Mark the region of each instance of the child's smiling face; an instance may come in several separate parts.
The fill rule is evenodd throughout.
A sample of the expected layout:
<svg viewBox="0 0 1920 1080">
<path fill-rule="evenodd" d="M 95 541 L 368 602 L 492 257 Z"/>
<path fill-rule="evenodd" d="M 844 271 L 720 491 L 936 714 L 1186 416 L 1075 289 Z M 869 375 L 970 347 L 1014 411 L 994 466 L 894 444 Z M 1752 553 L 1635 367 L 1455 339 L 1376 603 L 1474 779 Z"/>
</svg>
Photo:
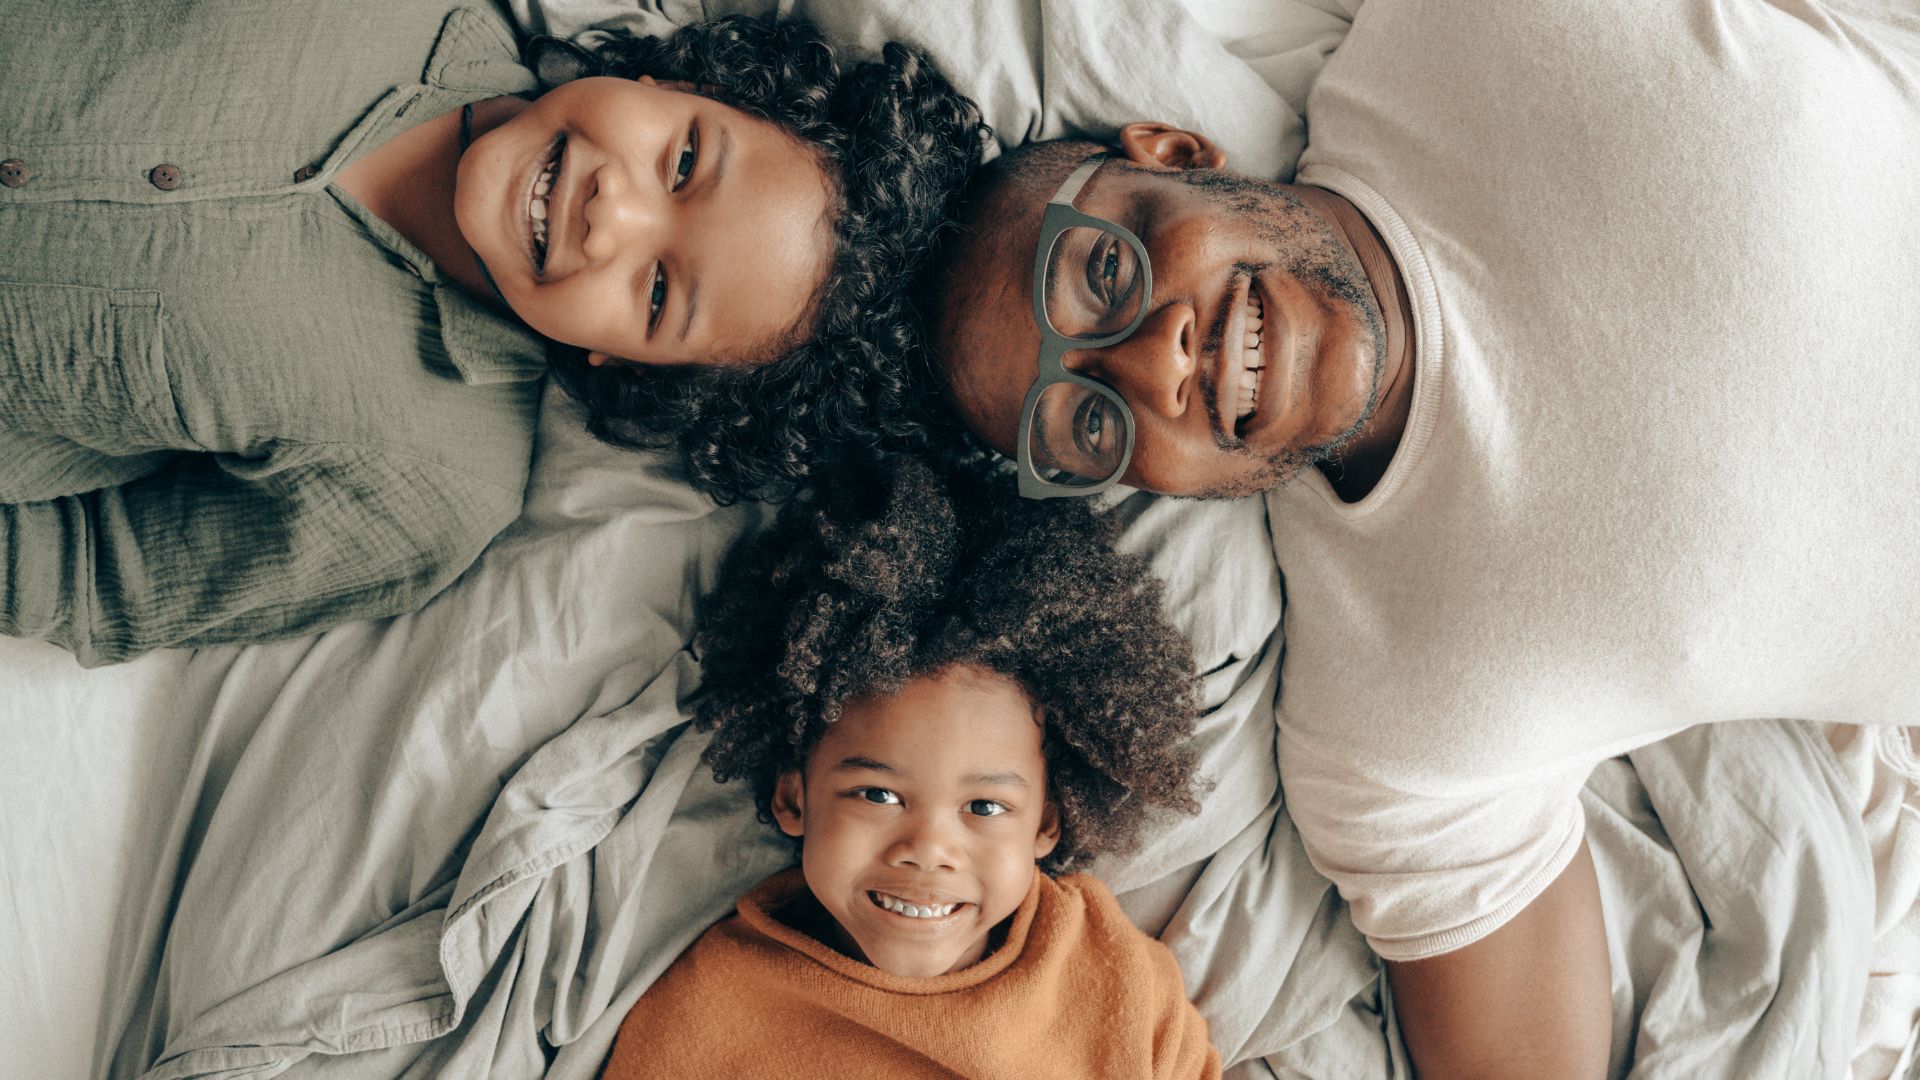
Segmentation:
<svg viewBox="0 0 1920 1080">
<path fill-rule="evenodd" d="M 833 261 L 836 190 L 814 150 L 777 125 L 673 83 L 591 76 L 548 91 L 472 143 L 460 160 L 454 212 L 462 235 L 485 264 L 501 297 L 529 327 L 548 338 L 588 350 L 592 361 L 663 365 L 769 361 L 791 340 L 810 336 L 809 311 Z"/>
<path fill-rule="evenodd" d="M 840 930 L 838 947 L 893 975 L 928 978 L 968 967 L 984 956 L 991 931 L 1020 907 L 1030 888 L 1038 859 L 1051 852 L 1058 838 L 1058 819 L 1049 801 L 1039 711 L 1018 683 L 980 668 L 959 666 L 912 680 L 897 694 L 852 700 L 810 753 L 803 770 L 780 777 L 773 799 L 773 814 L 783 832 L 804 838 L 801 863 L 809 889 Z"/>
</svg>

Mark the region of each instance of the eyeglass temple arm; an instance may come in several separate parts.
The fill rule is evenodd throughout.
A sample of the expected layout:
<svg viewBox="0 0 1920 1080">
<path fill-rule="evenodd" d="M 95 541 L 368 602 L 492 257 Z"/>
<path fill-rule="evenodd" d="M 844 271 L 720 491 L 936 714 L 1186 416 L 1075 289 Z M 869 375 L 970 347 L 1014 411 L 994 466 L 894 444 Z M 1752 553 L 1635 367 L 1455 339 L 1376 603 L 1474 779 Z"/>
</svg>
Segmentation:
<svg viewBox="0 0 1920 1080">
<path fill-rule="evenodd" d="M 1050 202 L 1070 206 L 1093 174 L 1110 155 L 1102 152 L 1089 157 L 1070 174 Z"/>
</svg>

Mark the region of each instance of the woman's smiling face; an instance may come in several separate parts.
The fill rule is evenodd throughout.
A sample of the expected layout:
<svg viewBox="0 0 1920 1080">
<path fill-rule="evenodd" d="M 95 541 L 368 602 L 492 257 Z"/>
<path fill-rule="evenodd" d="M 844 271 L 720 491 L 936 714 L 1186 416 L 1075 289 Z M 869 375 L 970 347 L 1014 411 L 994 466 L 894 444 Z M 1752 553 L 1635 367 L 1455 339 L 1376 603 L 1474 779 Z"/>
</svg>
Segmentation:
<svg viewBox="0 0 1920 1080">
<path fill-rule="evenodd" d="M 910 680 L 898 693 L 851 700 L 808 755 L 804 769 L 781 776 L 771 804 L 775 820 L 787 834 L 802 837 L 802 867 L 809 890 L 836 926 L 835 947 L 894 975 L 931 978 L 969 966 L 985 955 L 993 929 L 1014 913 L 1029 893 L 1038 860 L 1052 851 L 1059 837 L 1058 818 L 1048 798 L 1041 723 L 1035 706 L 1020 685 L 1000 675 L 965 665 Z"/>
<path fill-rule="evenodd" d="M 834 188 L 814 151 L 778 126 L 701 95 L 648 80 L 596 77 L 562 84 L 473 142 L 460 161 L 455 202 L 456 223 L 511 308 L 530 328 L 551 339 L 588 350 L 592 361 L 669 365 L 765 362 L 801 339 L 833 256 Z"/>
</svg>

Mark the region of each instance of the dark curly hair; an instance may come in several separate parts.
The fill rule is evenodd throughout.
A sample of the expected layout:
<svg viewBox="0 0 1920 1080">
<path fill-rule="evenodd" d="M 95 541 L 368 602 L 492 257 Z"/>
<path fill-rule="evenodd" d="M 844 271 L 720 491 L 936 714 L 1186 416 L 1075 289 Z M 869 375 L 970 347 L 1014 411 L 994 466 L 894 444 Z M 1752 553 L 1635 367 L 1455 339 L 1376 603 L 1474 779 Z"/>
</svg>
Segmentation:
<svg viewBox="0 0 1920 1080">
<path fill-rule="evenodd" d="M 787 503 L 772 526 L 731 553 L 696 635 L 706 681 L 693 723 L 715 732 L 704 758 L 720 780 L 748 779 L 766 821 L 778 776 L 799 767 L 851 698 L 899 691 L 910 679 L 966 663 L 1009 677 L 1043 708 L 1049 794 L 1059 814 L 1061 839 L 1040 865 L 1050 875 L 1070 871 L 1095 855 L 1134 848 L 1149 806 L 1197 811 L 1190 740 L 1201 699 L 1190 644 L 1164 617 L 1160 584 L 1143 560 L 1113 549 L 1113 525 L 1078 500 L 1026 501 L 1001 490 L 1005 478 L 898 455 L 863 474 L 834 474 Z"/>
<path fill-rule="evenodd" d="M 588 430 L 603 441 L 629 448 L 676 447 L 694 484 L 720 501 L 784 497 L 842 451 L 913 445 L 920 427 L 909 419 L 924 340 L 912 305 L 900 294 L 948 220 L 950 208 L 977 169 L 989 134 L 974 103 L 955 89 L 922 51 L 899 43 L 886 44 L 878 59 L 847 62 L 813 25 L 802 20 L 730 15 L 688 26 L 664 37 L 613 36 L 593 47 L 585 72 L 687 81 L 716 100 L 777 124 L 811 149 L 837 191 L 833 262 L 815 301 L 812 325 L 767 346 L 766 363 L 676 367 L 587 364 L 585 351 L 555 343 L 549 360 L 554 379 L 586 409 Z M 565 44 L 539 38 L 529 46 L 529 64 L 543 73 L 553 68 L 540 53 Z"/>
</svg>

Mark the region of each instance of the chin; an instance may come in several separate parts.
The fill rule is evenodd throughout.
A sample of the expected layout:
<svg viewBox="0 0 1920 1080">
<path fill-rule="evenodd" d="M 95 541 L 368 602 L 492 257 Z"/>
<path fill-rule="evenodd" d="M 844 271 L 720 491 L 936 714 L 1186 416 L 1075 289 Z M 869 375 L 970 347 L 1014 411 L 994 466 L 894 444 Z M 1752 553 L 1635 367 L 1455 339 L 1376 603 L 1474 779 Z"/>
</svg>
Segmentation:
<svg viewBox="0 0 1920 1080">
<path fill-rule="evenodd" d="M 932 960 L 922 958 L 911 962 L 896 962 L 876 963 L 874 966 L 891 975 L 908 978 L 932 978 L 949 973 L 954 965 L 951 958 Z"/>
</svg>

